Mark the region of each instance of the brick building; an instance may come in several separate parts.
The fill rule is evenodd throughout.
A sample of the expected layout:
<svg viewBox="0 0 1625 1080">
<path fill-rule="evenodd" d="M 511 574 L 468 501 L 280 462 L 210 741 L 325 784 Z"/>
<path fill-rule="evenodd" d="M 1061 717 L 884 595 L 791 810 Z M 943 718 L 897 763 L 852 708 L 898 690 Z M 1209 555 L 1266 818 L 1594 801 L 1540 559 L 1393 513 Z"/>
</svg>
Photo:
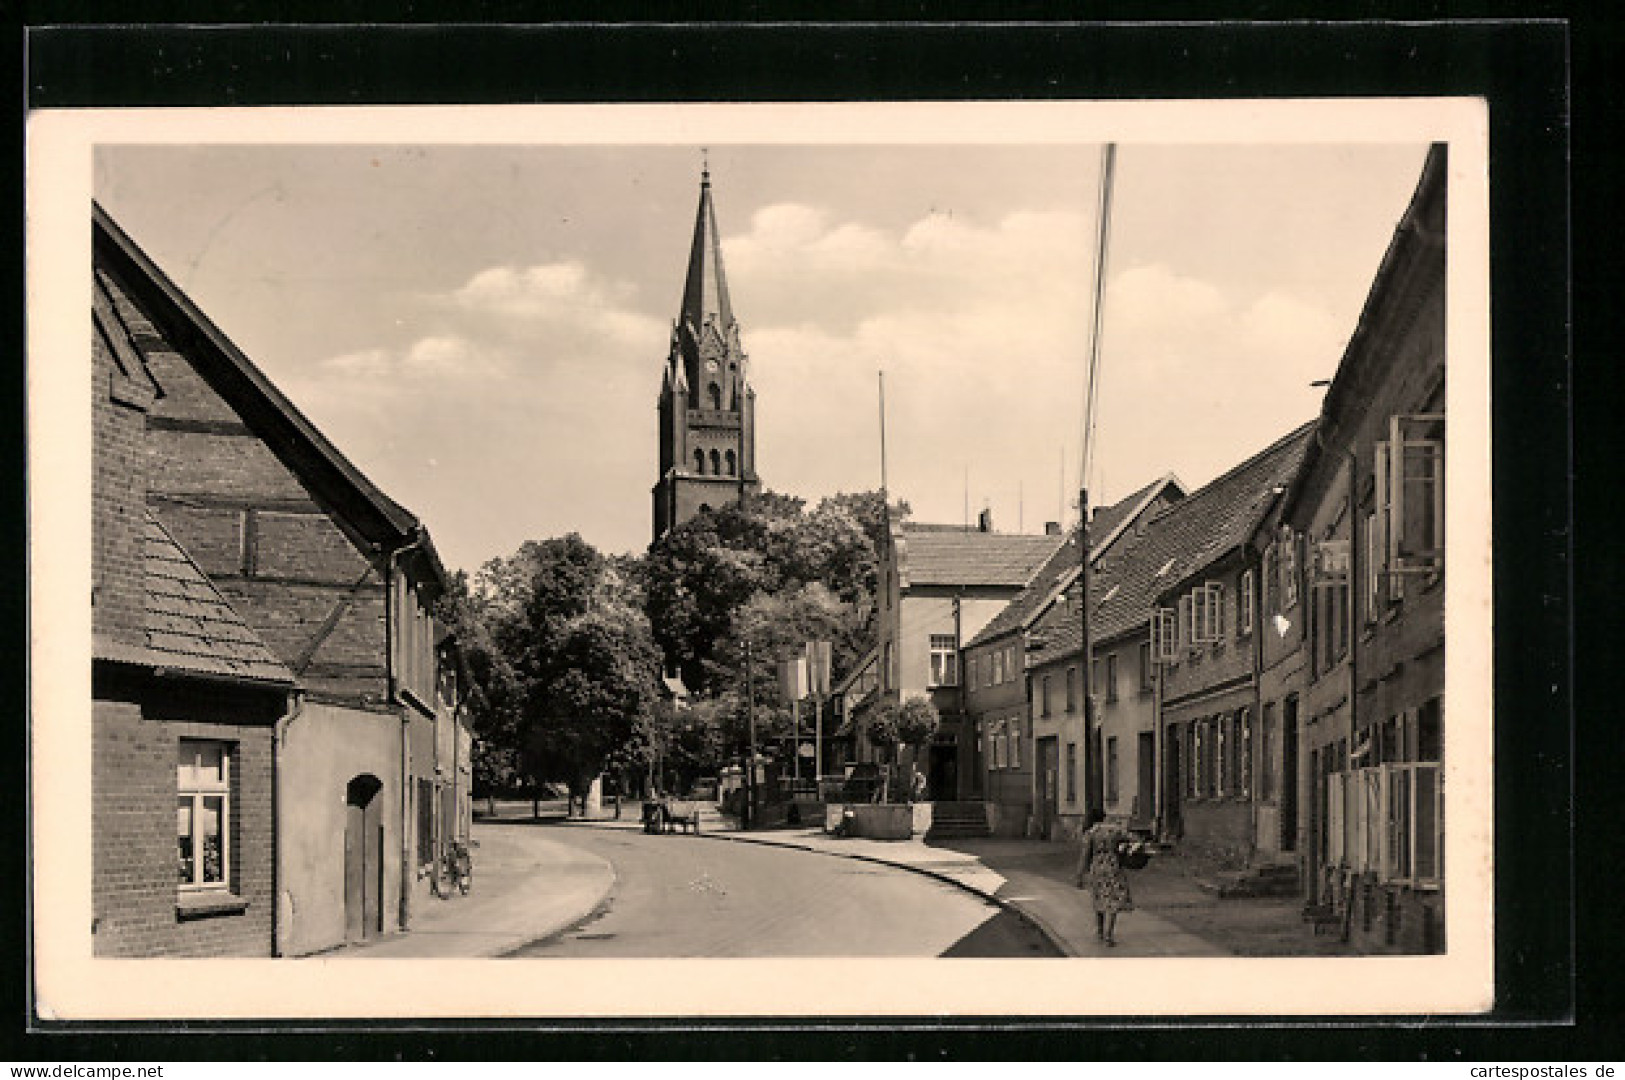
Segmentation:
<svg viewBox="0 0 1625 1080">
<path fill-rule="evenodd" d="M 1197 491 L 1152 524 L 1167 557 L 1156 571 L 1156 607 L 1152 614 L 1152 656 L 1159 666 L 1157 687 L 1163 768 L 1161 831 L 1192 849 L 1241 863 L 1252 856 L 1255 749 L 1258 557 L 1249 545 L 1257 524 L 1279 500 L 1303 459 L 1314 427 L 1302 426 Z"/>
<path fill-rule="evenodd" d="M 1443 950 L 1444 520 L 1446 151 L 1442 145 L 1430 149 L 1418 185 L 1375 277 L 1359 321 L 1325 398 L 1316 437 L 1282 507 L 1283 526 L 1270 564 L 1279 571 L 1278 595 L 1293 590 L 1303 635 L 1296 710 L 1301 733 L 1298 839 L 1305 881 L 1317 907 L 1344 920 L 1355 940 L 1368 947 L 1416 953 Z"/>
<path fill-rule="evenodd" d="M 272 730 L 288 711 L 294 679 L 147 507 L 146 424 L 164 393 L 115 309 L 104 280 L 93 282 L 92 849 L 92 947 L 96 956 L 269 956 L 273 951 L 274 873 L 272 778 Z"/>
<path fill-rule="evenodd" d="M 680 310 L 673 327 L 659 401 L 659 475 L 652 492 L 654 541 L 702 510 L 740 500 L 761 490 L 755 467 L 755 392 L 749 381 L 749 365 L 731 307 L 708 171 L 702 173 L 701 191 Z"/>
<path fill-rule="evenodd" d="M 1081 554 L 1075 529 L 1025 586 L 966 646 L 967 712 L 981 731 L 988 800 L 996 805 L 995 818 L 1005 832 L 1032 832 L 1046 838 L 1076 831 L 1082 816 L 1083 706 L 1075 640 L 1071 665 L 1063 663 L 1049 636 L 1035 633 L 1035 623 L 1063 603 L 1081 571 Z M 1094 513 L 1090 521 L 1091 563 L 1097 567 L 1145 521 L 1185 494 L 1171 474 Z M 1004 684 L 992 680 L 1007 675 Z"/>
<path fill-rule="evenodd" d="M 94 212 L 93 250 L 98 287 L 160 391 L 143 420 L 142 437 L 148 472 L 145 506 L 298 683 L 300 699 L 275 732 L 276 931 L 278 952 L 297 955 L 408 926 L 413 904 L 426 901 L 452 824 L 466 817 L 467 788 L 458 784 L 456 680 L 443 678 L 432 611 L 445 577 L 426 529 L 357 471 L 98 207 Z"/>
</svg>

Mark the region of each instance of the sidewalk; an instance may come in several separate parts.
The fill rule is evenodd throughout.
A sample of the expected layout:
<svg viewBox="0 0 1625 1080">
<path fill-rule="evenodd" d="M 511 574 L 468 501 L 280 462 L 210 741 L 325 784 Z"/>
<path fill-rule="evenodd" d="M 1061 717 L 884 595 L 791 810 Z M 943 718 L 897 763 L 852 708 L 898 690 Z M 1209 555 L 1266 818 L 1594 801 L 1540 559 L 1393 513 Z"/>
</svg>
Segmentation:
<svg viewBox="0 0 1625 1080">
<path fill-rule="evenodd" d="M 549 837 L 543 824 L 527 820 L 475 821 L 473 828 L 475 875 L 470 895 L 421 901 L 414 907 L 411 930 L 328 954 L 333 956 L 438 958 L 500 956 L 568 927 L 593 911 L 605 900 L 615 880 L 610 864 Z"/>
<path fill-rule="evenodd" d="M 1299 916 L 1301 900 L 1294 898 L 1219 898 L 1197 885 L 1198 866 L 1174 853 L 1157 856 L 1146 869 L 1128 875 L 1137 910 L 1119 916 L 1116 948 L 1097 940 L 1090 894 L 1073 886 L 1077 850 L 1071 844 L 1000 838 L 943 840 L 928 845 L 921 839 L 886 841 L 828 836 L 821 828 L 776 829 L 743 833 L 734 820 L 707 815 L 700 835 L 725 840 L 796 848 L 906 868 L 956 884 L 1030 920 L 1069 956 L 1205 957 L 1353 955 L 1355 951 L 1331 937 L 1316 937 Z M 637 820 L 576 820 L 580 827 L 639 828 Z"/>
</svg>

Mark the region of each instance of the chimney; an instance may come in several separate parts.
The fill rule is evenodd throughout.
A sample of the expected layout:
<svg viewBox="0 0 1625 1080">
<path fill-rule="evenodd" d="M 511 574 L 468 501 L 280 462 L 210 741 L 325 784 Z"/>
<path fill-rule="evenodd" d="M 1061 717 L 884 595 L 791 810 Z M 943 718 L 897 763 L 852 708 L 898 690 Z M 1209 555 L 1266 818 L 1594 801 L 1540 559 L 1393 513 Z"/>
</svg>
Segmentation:
<svg viewBox="0 0 1625 1080">
<path fill-rule="evenodd" d="M 979 512 L 978 519 L 978 531 L 985 533 L 989 533 L 993 532 L 992 513 L 990 508 L 985 508 Z"/>
<path fill-rule="evenodd" d="M 1055 521 L 1046 521 L 1044 529 L 1045 536 L 1057 536 L 1061 535 L 1061 526 L 1059 522 Z"/>
</svg>

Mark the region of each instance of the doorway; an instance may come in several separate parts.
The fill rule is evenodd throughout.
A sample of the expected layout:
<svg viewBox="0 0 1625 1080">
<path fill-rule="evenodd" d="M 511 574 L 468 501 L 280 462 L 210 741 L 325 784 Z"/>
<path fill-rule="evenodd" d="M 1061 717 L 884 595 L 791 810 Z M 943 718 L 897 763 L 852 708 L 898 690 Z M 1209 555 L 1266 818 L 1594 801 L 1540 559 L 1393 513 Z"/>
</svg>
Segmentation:
<svg viewBox="0 0 1625 1080">
<path fill-rule="evenodd" d="M 1052 736 L 1038 739 L 1037 744 L 1039 762 L 1038 773 L 1040 788 L 1038 801 L 1039 817 L 1039 835 L 1043 840 L 1054 839 L 1055 825 L 1058 814 L 1059 746 L 1058 737 Z"/>
<path fill-rule="evenodd" d="M 382 933 L 383 856 L 384 846 L 382 815 L 381 782 L 372 774 L 360 774 L 347 784 L 344 841 L 344 884 L 345 938 L 347 942 L 366 940 Z"/>
<path fill-rule="evenodd" d="M 931 746 L 928 765 L 928 785 L 927 798 L 936 801 L 955 801 L 958 797 L 958 747 L 956 743 L 940 742 Z"/>
<path fill-rule="evenodd" d="M 1154 732 L 1138 732 L 1137 741 L 1137 790 L 1133 823 L 1136 828 L 1150 828 L 1155 819 L 1155 784 L 1156 780 L 1155 763 Z"/>
<path fill-rule="evenodd" d="M 1299 753 L 1298 698 L 1290 695 L 1285 701 L 1283 713 L 1283 762 L 1280 786 L 1281 823 L 1280 850 L 1286 852 L 1297 851 L 1299 792 Z"/>
<path fill-rule="evenodd" d="M 1182 834 L 1181 805 L 1181 757 L 1180 724 L 1175 723 L 1166 725 L 1164 743 L 1164 805 L 1162 809 L 1162 832 L 1167 839 L 1178 839 Z"/>
</svg>

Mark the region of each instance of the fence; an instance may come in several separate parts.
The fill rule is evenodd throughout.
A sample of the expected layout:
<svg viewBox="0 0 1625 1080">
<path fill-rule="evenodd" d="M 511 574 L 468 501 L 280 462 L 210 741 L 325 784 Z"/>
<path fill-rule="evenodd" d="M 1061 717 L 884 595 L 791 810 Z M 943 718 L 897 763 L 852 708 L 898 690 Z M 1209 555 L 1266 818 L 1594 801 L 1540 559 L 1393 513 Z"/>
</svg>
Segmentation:
<svg viewBox="0 0 1625 1080">
<path fill-rule="evenodd" d="M 1374 872 L 1381 881 L 1414 885 L 1437 885 L 1443 877 L 1444 810 L 1442 772 L 1438 762 L 1396 763 L 1332 774 L 1327 777 L 1327 863 L 1357 872 Z"/>
</svg>

